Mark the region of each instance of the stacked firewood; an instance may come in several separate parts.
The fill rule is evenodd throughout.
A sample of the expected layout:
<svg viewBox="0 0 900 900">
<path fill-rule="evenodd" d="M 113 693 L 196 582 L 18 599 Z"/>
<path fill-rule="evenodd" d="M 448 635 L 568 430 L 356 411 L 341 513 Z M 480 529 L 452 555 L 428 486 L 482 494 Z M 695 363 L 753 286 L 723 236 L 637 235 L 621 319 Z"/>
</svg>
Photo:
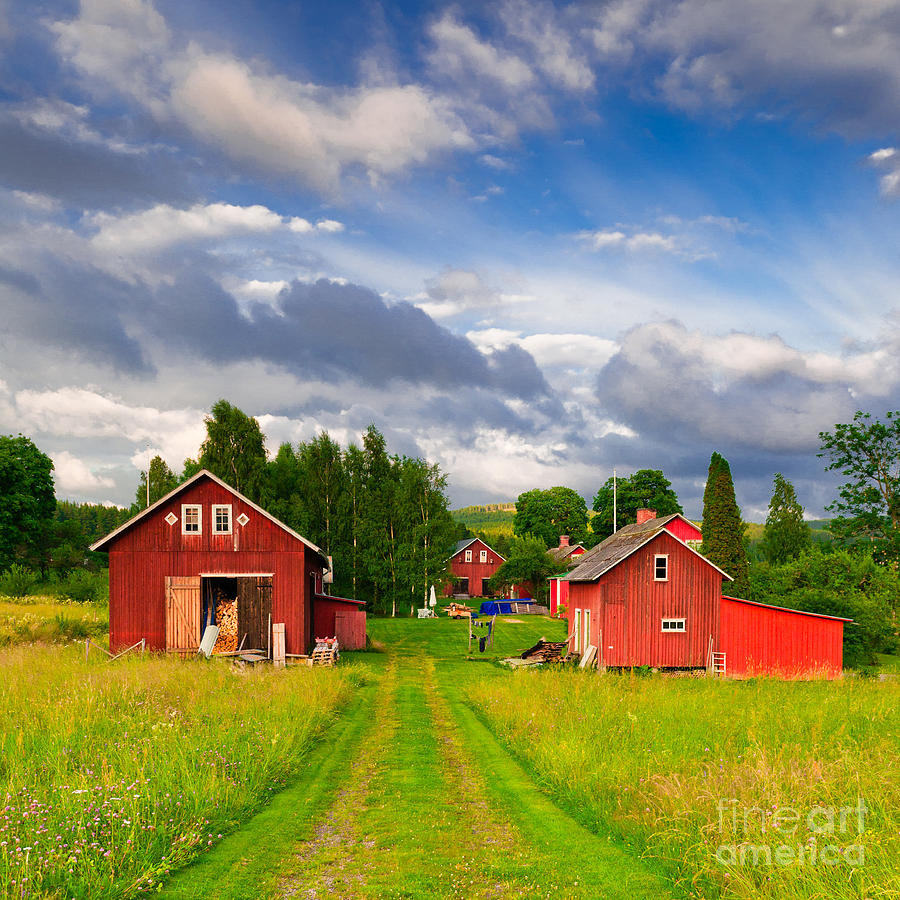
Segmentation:
<svg viewBox="0 0 900 900">
<path fill-rule="evenodd" d="M 238 623 L 237 600 L 229 597 L 221 591 L 217 590 L 215 598 L 215 608 L 216 624 L 219 628 L 219 634 L 213 652 L 235 652 L 238 648 Z"/>
</svg>

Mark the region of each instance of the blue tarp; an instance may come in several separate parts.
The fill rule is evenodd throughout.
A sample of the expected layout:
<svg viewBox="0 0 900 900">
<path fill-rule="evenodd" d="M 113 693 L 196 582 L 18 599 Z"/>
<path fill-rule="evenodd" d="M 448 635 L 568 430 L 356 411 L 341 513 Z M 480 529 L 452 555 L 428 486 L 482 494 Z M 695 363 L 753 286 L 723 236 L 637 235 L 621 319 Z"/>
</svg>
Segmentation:
<svg viewBox="0 0 900 900">
<path fill-rule="evenodd" d="M 483 601 L 480 606 L 479 613 L 485 615 L 511 614 L 513 612 L 512 607 L 512 603 L 527 604 L 531 604 L 535 601 L 525 598 L 516 600 L 497 600 Z"/>
</svg>

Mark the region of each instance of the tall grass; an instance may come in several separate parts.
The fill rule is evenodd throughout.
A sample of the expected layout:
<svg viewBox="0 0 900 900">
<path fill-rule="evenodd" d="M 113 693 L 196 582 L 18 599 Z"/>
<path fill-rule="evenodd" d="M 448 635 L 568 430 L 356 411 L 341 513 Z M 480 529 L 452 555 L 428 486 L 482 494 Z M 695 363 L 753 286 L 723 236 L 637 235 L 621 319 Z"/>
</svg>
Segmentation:
<svg viewBox="0 0 900 900">
<path fill-rule="evenodd" d="M 0 898 L 69 897 L 130 897 L 153 888 L 163 872 L 180 865 L 210 846 L 295 772 L 315 736 L 354 689 L 354 670 L 296 669 L 237 669 L 222 660 L 181 660 L 157 656 L 86 662 L 80 648 L 14 647 L 0 652 Z"/>
<path fill-rule="evenodd" d="M 68 643 L 89 637 L 99 640 L 105 640 L 108 630 L 108 608 L 92 604 L 78 604 L 68 601 L 53 600 L 49 598 L 28 598 L 29 602 L 25 603 L 0 601 L 0 647 L 26 643 Z"/>
<path fill-rule="evenodd" d="M 632 677 L 559 671 L 516 673 L 472 690 L 471 701 L 497 735 L 532 768 L 540 782 L 599 829 L 612 832 L 647 856 L 658 858 L 692 896 L 739 898 L 875 898 L 900 896 L 900 683 L 852 679 L 839 682 L 724 681 Z M 867 809 L 861 830 L 857 804 L 861 798 Z"/>
</svg>

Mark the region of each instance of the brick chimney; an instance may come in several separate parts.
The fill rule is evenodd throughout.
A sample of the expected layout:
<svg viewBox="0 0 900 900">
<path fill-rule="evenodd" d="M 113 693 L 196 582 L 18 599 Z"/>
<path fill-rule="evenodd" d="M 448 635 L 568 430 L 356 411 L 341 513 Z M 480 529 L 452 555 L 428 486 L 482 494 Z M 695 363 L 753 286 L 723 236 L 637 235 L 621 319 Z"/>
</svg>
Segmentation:
<svg viewBox="0 0 900 900">
<path fill-rule="evenodd" d="M 565 548 L 569 546 L 570 538 L 568 535 L 559 535 L 559 549 Z"/>
<path fill-rule="evenodd" d="M 636 524 L 640 525 L 652 519 L 656 518 L 656 510 L 644 508 L 637 509 L 636 518 Z"/>
</svg>

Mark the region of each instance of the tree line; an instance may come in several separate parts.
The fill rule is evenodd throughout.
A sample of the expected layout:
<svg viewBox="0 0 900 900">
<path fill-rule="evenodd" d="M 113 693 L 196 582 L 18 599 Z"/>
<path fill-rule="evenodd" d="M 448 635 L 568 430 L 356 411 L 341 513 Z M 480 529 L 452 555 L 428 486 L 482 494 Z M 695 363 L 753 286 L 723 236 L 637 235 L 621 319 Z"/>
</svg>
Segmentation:
<svg viewBox="0 0 900 900">
<path fill-rule="evenodd" d="M 368 601 L 370 610 L 395 615 L 423 605 L 431 586 L 442 587 L 448 578 L 448 559 L 457 534 L 446 497 L 447 479 L 438 466 L 423 459 L 389 453 L 383 434 L 372 424 L 364 433 L 360 446 L 352 442 L 344 449 L 326 432 L 295 446 L 284 442 L 270 460 L 258 421 L 223 399 L 215 403 L 205 421 L 207 433 L 196 459 L 187 459 L 179 476 L 157 455 L 141 475 L 132 510 L 134 514 L 146 507 L 148 495 L 151 504 L 203 468 L 207 469 L 322 549 L 334 562 L 332 594 Z"/>
</svg>

